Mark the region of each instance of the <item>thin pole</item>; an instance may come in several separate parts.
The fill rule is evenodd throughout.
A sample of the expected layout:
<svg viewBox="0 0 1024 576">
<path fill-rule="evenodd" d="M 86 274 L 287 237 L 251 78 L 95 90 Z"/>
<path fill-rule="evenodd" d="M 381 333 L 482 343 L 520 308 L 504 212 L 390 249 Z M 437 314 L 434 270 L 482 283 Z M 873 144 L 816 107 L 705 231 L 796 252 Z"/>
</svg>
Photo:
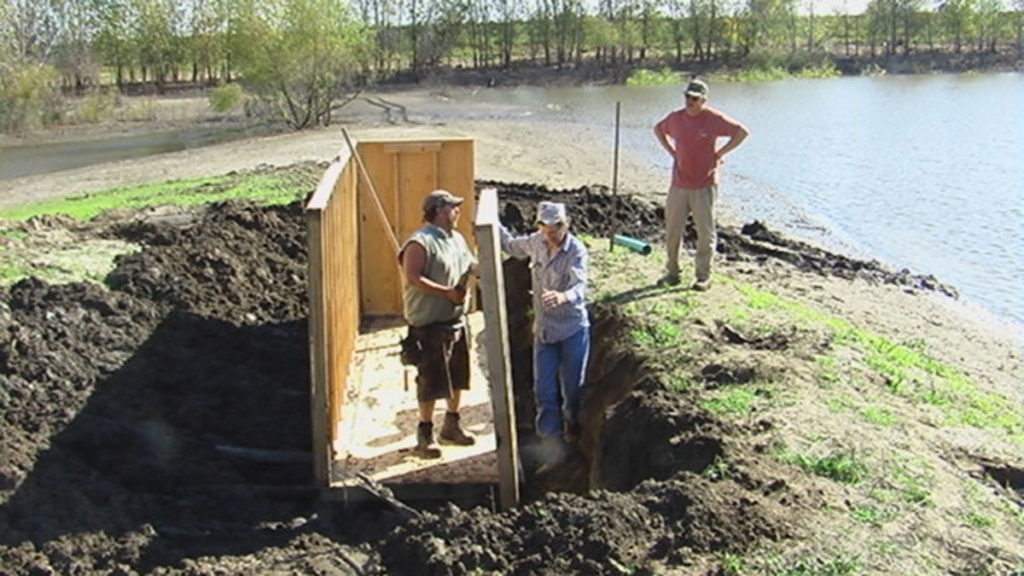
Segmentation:
<svg viewBox="0 0 1024 576">
<path fill-rule="evenodd" d="M 620 119 L 621 101 L 616 101 L 615 126 L 615 137 L 614 150 L 613 173 L 613 194 L 617 197 L 618 169 L 619 148 L 620 132 Z"/>
<path fill-rule="evenodd" d="M 614 251 L 614 244 L 613 240 L 616 232 L 614 228 L 618 213 L 618 200 L 617 196 L 618 176 L 618 167 L 619 149 L 620 131 L 621 101 L 617 101 L 615 112 L 615 127 L 614 150 L 613 168 L 612 189 L 614 198 L 615 206 L 612 228 L 612 233 L 609 239 L 609 245 L 610 251 Z"/>
</svg>

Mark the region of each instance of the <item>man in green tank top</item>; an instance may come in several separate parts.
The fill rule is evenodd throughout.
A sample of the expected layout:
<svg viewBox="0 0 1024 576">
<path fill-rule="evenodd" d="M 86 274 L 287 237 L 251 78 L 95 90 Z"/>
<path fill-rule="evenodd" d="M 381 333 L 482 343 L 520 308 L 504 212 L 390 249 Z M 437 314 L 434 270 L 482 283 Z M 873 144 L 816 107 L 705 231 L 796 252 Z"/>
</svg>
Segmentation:
<svg viewBox="0 0 1024 576">
<path fill-rule="evenodd" d="M 401 247 L 398 257 L 404 273 L 404 316 L 409 325 L 409 334 L 421 351 L 417 363 L 417 396 L 419 417 L 416 452 L 423 457 L 436 458 L 442 455 L 434 443 L 432 418 L 436 400 L 446 399 L 447 409 L 439 436 L 441 444 L 472 445 L 476 439 L 462 431 L 459 413 L 461 392 L 469 387 L 469 354 L 465 321 L 467 278 L 477 263 L 463 235 L 456 229 L 463 199 L 445 190 L 436 190 L 426 197 L 423 206 L 425 225 L 410 236 Z"/>
</svg>

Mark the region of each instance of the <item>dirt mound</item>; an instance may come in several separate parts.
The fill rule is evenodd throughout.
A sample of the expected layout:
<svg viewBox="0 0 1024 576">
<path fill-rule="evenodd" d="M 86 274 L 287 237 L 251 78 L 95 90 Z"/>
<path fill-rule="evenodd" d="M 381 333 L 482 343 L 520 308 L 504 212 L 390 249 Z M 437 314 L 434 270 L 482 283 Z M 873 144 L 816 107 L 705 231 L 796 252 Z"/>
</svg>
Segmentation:
<svg viewBox="0 0 1024 576">
<path fill-rule="evenodd" d="M 232 201 L 195 212 L 93 224 L 96 237 L 115 237 L 143 244 L 142 252 L 120 257 L 104 288 L 88 283 L 52 285 L 31 278 L 0 292 L 0 563 L 15 574 L 256 573 L 269 570 L 345 574 L 379 555 L 370 545 L 399 522 L 389 515 L 334 517 L 317 502 L 311 489 L 305 225 L 301 206 L 266 207 Z M 777 538 L 794 532 L 781 509 L 796 497 L 772 471 L 759 470 L 718 480 L 694 475 L 721 451 L 721 433 L 683 408 L 686 399 L 659 397 L 657 382 L 620 349 L 594 350 L 603 378 L 617 383 L 595 401 L 604 409 L 627 397 L 602 430 L 582 441 L 591 450 L 575 470 L 602 470 L 603 482 L 619 490 L 544 496 L 537 503 L 507 514 L 451 509 L 405 525 L 385 540 L 381 551 L 390 570 L 408 573 L 463 573 L 500 567 L 519 573 L 611 573 L 613 565 L 636 566 L 648 557 L 684 562 L 688 551 L 737 549 L 760 537 Z M 481 183 L 501 188 L 505 222 L 522 231 L 530 228 L 538 199 L 567 201 L 577 232 L 598 236 L 619 233 L 652 240 L 660 236 L 661 209 L 596 187 L 558 192 L 524 185 Z M 784 254 L 800 253 L 805 264 L 820 257 L 769 237 L 723 236 L 730 257 L 776 258 L 802 265 Z M 593 466 L 594 447 L 602 444 L 606 461 L 628 458 L 634 442 L 661 446 L 627 472 Z M 530 373 L 522 348 L 512 352 L 517 385 Z M 595 327 L 611 331 L 618 321 L 611 310 L 595 312 Z M 594 479 L 577 473 L 575 487 L 585 489 Z M 34 222 L 34 226 L 64 225 L 55 220 Z"/>
<path fill-rule="evenodd" d="M 607 186 L 595 185 L 566 190 L 552 190 L 542 186 L 483 181 L 478 186 L 496 188 L 502 201 L 501 218 L 506 225 L 522 233 L 533 230 L 537 203 L 543 200 L 552 200 L 567 203 L 573 229 L 577 233 L 606 238 L 618 234 L 650 242 L 661 241 L 664 237 L 664 207 L 629 195 L 615 195 Z M 942 283 L 932 275 L 917 275 L 906 269 L 895 272 L 880 262 L 854 259 L 796 240 L 790 239 L 769 229 L 760 221 L 753 221 L 737 229 L 725 226 L 719 228 L 716 249 L 718 253 L 733 261 L 760 262 L 771 260 L 787 263 L 802 271 L 851 279 L 857 278 L 876 283 L 884 283 L 934 291 L 953 297 L 959 296 L 956 289 Z M 687 228 L 683 244 L 693 247 L 697 235 L 690 221 Z"/>
<path fill-rule="evenodd" d="M 294 204 L 283 207 L 260 207 L 252 204 L 232 202 L 213 206 L 201 222 L 190 222 L 188 217 L 138 222 L 113 227 L 111 233 L 129 241 L 143 243 L 151 248 L 139 253 L 122 257 L 117 268 L 108 278 L 110 287 L 145 299 L 163 303 L 234 323 L 249 324 L 305 318 L 308 314 L 306 291 L 306 247 L 301 206 Z"/>
<path fill-rule="evenodd" d="M 555 493 L 529 505 L 498 516 L 481 507 L 466 512 L 454 507 L 407 523 L 389 535 L 381 551 L 391 574 L 449 575 L 496 571 L 517 574 L 594 574 L 651 573 L 644 570 L 630 571 L 660 558 L 674 564 L 685 563 L 689 554 L 719 550 L 740 550 L 756 538 L 779 538 L 788 532 L 774 517 L 785 517 L 769 504 L 761 503 L 743 487 L 712 486 L 712 482 L 690 473 L 666 482 L 648 482 L 629 492 L 595 491 L 585 495 Z"/>
</svg>

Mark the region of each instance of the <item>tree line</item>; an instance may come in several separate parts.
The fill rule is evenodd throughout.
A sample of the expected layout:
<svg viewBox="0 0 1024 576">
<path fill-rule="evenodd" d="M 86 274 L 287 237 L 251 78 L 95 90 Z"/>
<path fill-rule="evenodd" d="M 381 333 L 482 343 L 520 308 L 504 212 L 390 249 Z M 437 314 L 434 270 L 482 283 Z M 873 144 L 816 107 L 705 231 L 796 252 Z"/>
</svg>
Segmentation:
<svg viewBox="0 0 1024 576">
<path fill-rule="evenodd" d="M 794 65 L 824 56 L 874 57 L 921 52 L 1015 52 L 1019 60 L 1024 40 L 1024 0 L 944 0 L 935 8 L 920 0 L 871 0 L 863 14 L 820 10 L 818 0 L 468 0 L 8 0 L 0 4 L 0 120 L 14 116 L 31 101 L 45 108 L 45 100 L 59 97 L 53 89 L 81 92 L 107 85 L 122 90 L 140 84 L 158 87 L 185 82 L 197 85 L 217 85 L 241 81 L 247 90 L 298 128 L 329 122 L 332 102 L 354 86 L 405 74 L 422 75 L 442 67 L 505 68 L 523 63 L 559 67 L 588 65 L 632 67 L 658 63 L 681 67 L 692 63 L 740 66 L 779 62 Z"/>
</svg>

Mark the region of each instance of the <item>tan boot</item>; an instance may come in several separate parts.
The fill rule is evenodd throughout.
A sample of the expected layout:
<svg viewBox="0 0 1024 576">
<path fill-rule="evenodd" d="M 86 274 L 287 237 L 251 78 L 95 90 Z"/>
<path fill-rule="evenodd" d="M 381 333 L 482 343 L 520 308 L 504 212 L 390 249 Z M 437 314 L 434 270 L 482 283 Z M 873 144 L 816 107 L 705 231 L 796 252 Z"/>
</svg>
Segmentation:
<svg viewBox="0 0 1024 576">
<path fill-rule="evenodd" d="M 475 438 L 467 434 L 461 429 L 460 422 L 460 416 L 458 413 L 446 412 L 443 425 L 439 437 L 440 444 L 449 444 L 467 446 L 475 444 Z"/>
<path fill-rule="evenodd" d="M 431 459 L 441 458 L 441 451 L 434 442 L 433 425 L 429 422 L 422 422 L 418 424 L 417 433 L 417 444 L 414 450 L 415 453 L 422 458 Z"/>
</svg>

